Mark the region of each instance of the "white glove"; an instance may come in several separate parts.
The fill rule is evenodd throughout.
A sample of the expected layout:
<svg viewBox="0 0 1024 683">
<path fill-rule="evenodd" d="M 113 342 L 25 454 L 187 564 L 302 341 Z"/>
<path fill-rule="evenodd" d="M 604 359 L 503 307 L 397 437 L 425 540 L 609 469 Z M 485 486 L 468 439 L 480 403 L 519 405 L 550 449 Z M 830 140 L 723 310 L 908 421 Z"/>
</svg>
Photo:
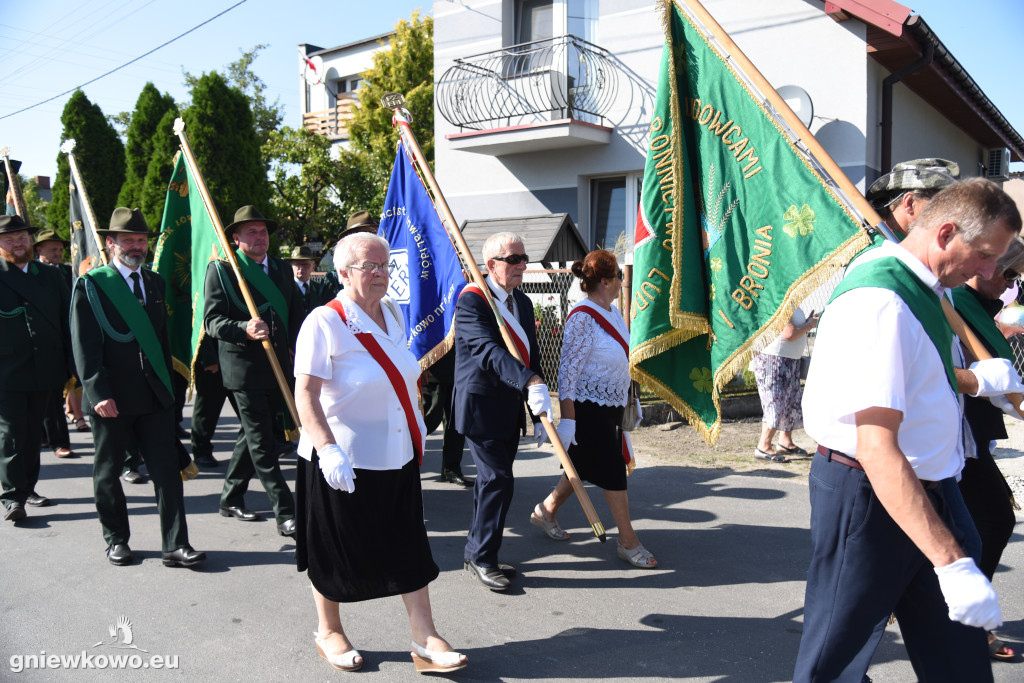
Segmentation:
<svg viewBox="0 0 1024 683">
<path fill-rule="evenodd" d="M 562 418 L 559 422 L 556 429 L 559 439 L 564 449 L 568 450 L 570 446 L 577 443 L 575 439 L 576 423 L 575 419 Z"/>
<path fill-rule="evenodd" d="M 332 444 L 317 452 L 320 467 L 326 481 L 333 489 L 350 493 L 354 492 L 354 479 L 356 478 L 351 461 L 338 445 Z"/>
<path fill-rule="evenodd" d="M 979 385 L 978 393 L 972 395 L 988 397 L 997 394 L 1020 393 L 1024 392 L 1024 385 L 1012 362 L 1003 358 L 991 358 L 973 363 L 969 369 L 976 375 Z"/>
<path fill-rule="evenodd" d="M 989 581 L 976 565 L 972 558 L 966 556 L 944 567 L 936 567 L 934 570 L 938 577 L 940 588 L 948 607 L 948 613 L 951 620 L 990 631 L 1000 626 L 1003 620 L 997 596 Z"/>
<path fill-rule="evenodd" d="M 640 426 L 641 422 L 642 422 L 643 416 L 642 406 L 638 397 L 636 401 L 637 419 L 633 429 L 635 429 Z"/>
<path fill-rule="evenodd" d="M 546 384 L 542 383 L 531 386 L 527 388 L 527 403 L 533 415 L 539 417 L 545 413 L 550 417 L 552 409 L 550 393 Z"/>
<path fill-rule="evenodd" d="M 995 406 L 1011 417 L 1020 420 L 1024 420 L 1024 419 L 1008 398 L 1004 395 L 997 394 L 989 397 L 989 401 Z"/>
<path fill-rule="evenodd" d="M 534 430 L 533 437 L 538 448 L 547 440 L 546 430 L 544 428 L 542 423 L 539 421 L 534 423 L 533 422 Z"/>
</svg>

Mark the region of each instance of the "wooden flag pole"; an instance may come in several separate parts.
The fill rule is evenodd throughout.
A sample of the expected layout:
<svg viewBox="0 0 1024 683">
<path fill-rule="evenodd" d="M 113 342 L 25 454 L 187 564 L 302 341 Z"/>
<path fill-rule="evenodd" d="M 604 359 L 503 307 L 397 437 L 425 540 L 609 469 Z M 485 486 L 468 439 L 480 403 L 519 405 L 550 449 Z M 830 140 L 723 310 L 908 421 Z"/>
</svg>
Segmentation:
<svg viewBox="0 0 1024 683">
<path fill-rule="evenodd" d="M 891 240 L 895 239 L 893 233 L 885 227 L 884 221 L 783 99 L 706 9 L 696 0 L 665 0 L 683 4 L 723 47 L 727 58 L 735 62 L 739 68 L 754 84 L 768 103 L 776 110 L 792 130 L 800 142 L 806 146 L 816 160 L 829 175 L 845 196 L 879 233 Z M 946 297 L 942 297 L 943 310 L 949 324 L 968 350 L 979 360 L 993 358 L 975 334 L 970 332 L 960 315 L 955 310 Z M 1024 411 L 1021 407 L 1024 397 L 1020 394 L 1010 394 L 1006 396 L 1024 418 Z"/>
<path fill-rule="evenodd" d="M 19 178 L 13 171 L 10 160 L 10 152 L 9 148 L 5 146 L 0 151 L 0 156 L 2 156 L 11 191 L 14 197 L 14 204 L 16 213 L 24 219 L 26 223 L 29 223 L 28 211 L 23 196 Z"/>
<path fill-rule="evenodd" d="M 67 139 L 59 149 L 67 154 L 69 165 L 73 180 L 81 197 L 91 225 L 91 234 L 97 245 L 99 250 L 100 257 L 104 265 L 108 264 L 108 260 L 104 244 L 98 233 L 98 224 L 89 199 L 87 191 L 81 177 L 74 155 L 72 151 L 76 143 L 74 139 Z"/>
<path fill-rule="evenodd" d="M 213 224 L 219 244 L 234 273 L 251 318 L 255 319 L 260 317 L 238 263 L 234 248 L 228 241 L 227 236 L 204 179 L 199 169 L 184 130 L 185 125 L 182 118 L 176 118 L 174 124 L 174 132 L 179 138 L 182 151 L 194 179 L 207 212 Z M 261 342 L 294 425 L 298 428 L 300 423 L 293 396 L 269 338 L 261 340 Z"/>
<path fill-rule="evenodd" d="M 396 93 L 391 93 L 382 100 L 383 107 L 394 111 L 393 123 L 398 129 L 402 140 L 412 154 L 421 178 L 426 182 L 431 192 L 435 208 L 448 235 L 468 270 L 472 280 L 483 293 L 497 321 L 501 335 L 510 354 L 522 363 L 523 359 L 518 352 L 490 290 L 461 233 L 446 201 L 433 175 L 409 124 L 410 116 L 404 108 L 404 97 Z M 570 483 L 597 538 L 603 543 L 607 540 L 606 532 L 588 495 L 548 415 L 541 415 L 540 420 Z"/>
</svg>

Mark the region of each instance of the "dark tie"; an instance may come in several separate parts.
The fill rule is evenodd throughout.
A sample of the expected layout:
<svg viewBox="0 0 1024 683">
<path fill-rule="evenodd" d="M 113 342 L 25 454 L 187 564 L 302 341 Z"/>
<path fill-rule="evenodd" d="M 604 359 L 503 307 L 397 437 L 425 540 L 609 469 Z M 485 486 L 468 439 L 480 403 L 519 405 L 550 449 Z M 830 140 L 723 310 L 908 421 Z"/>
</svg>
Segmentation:
<svg viewBox="0 0 1024 683">
<path fill-rule="evenodd" d="M 302 291 L 303 296 L 306 296 L 308 293 L 308 287 L 307 283 L 301 283 Z"/>
<path fill-rule="evenodd" d="M 511 314 L 515 317 L 515 312 L 513 296 L 510 293 L 506 298 L 505 302 L 508 309 Z"/>
<path fill-rule="evenodd" d="M 141 305 L 145 305 L 143 293 L 140 282 L 140 276 L 138 272 L 133 272 L 129 275 L 133 282 L 132 290 Z"/>
<path fill-rule="evenodd" d="M 263 263 L 265 264 L 261 264 L 261 266 L 265 274 L 269 274 L 269 272 L 267 264 Z"/>
</svg>

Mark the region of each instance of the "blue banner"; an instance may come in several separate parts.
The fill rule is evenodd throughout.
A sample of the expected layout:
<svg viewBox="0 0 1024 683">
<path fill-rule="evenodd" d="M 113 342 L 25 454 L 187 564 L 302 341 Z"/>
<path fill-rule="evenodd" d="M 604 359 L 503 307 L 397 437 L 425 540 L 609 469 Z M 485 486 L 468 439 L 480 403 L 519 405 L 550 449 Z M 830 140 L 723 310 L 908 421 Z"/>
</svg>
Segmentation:
<svg viewBox="0 0 1024 683">
<path fill-rule="evenodd" d="M 465 284 L 460 262 L 427 192 L 403 146 L 399 144 L 378 231 L 390 243 L 390 262 L 394 266 L 387 295 L 399 304 L 404 314 L 410 349 L 425 370 L 451 347 L 455 303 Z"/>
</svg>

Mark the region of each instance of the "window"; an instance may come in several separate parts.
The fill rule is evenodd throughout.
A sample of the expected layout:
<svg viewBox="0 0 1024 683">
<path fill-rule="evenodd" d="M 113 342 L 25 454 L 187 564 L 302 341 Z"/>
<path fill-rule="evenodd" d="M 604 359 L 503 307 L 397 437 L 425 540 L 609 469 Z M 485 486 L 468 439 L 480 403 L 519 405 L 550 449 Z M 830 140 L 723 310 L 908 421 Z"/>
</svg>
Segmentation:
<svg viewBox="0 0 1024 683">
<path fill-rule="evenodd" d="M 620 236 L 624 237 L 626 250 L 632 250 L 636 217 L 641 198 L 642 172 L 633 172 L 623 175 L 591 179 L 590 187 L 590 248 L 602 248 L 613 251 Z"/>
<path fill-rule="evenodd" d="M 520 44 L 549 39 L 555 35 L 554 28 L 554 0 L 519 0 L 516 7 L 516 28 L 515 43 Z"/>
</svg>

